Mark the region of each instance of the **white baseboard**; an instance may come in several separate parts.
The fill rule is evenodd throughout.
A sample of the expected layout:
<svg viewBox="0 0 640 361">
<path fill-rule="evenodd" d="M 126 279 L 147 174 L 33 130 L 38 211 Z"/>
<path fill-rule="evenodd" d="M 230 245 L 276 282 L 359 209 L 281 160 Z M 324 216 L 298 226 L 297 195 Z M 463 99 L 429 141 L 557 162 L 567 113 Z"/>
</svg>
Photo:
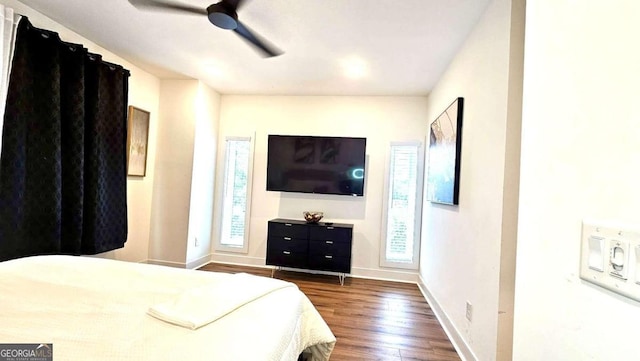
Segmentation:
<svg viewBox="0 0 640 361">
<path fill-rule="evenodd" d="M 211 255 L 210 260 L 212 262 L 244 266 L 265 267 L 265 258 L 253 257 L 235 254 L 221 253 L 215 253 Z"/>
<path fill-rule="evenodd" d="M 180 262 L 167 261 L 161 260 L 149 259 L 144 263 L 159 265 L 167 266 L 177 268 L 186 268 L 186 263 Z"/>
<path fill-rule="evenodd" d="M 187 262 L 186 264 L 186 268 L 189 269 L 196 269 L 201 267 L 211 262 L 211 254 L 207 254 L 207 255 L 201 257 L 195 260 Z"/>
<path fill-rule="evenodd" d="M 166 261 L 162 260 L 148 259 L 141 263 L 144 263 L 167 266 L 177 268 L 196 269 L 207 264 L 211 262 L 211 255 L 207 255 L 194 260 L 187 263 L 183 262 Z"/>
<path fill-rule="evenodd" d="M 352 272 L 347 276 L 352 277 L 403 282 L 417 283 L 418 279 L 418 273 L 414 271 L 379 269 L 375 269 L 352 267 Z M 269 268 L 273 266 L 265 266 L 265 258 L 243 256 L 243 255 L 219 253 L 215 253 L 211 255 L 211 261 L 213 262 L 236 265 Z M 326 272 L 291 268 L 291 270 L 310 273 L 335 275 L 335 272 Z"/>
<path fill-rule="evenodd" d="M 264 258 L 244 256 L 244 255 L 220 253 L 213 254 L 204 256 L 196 260 L 186 263 L 148 259 L 145 263 L 155 264 L 181 268 L 195 269 L 203 266 L 211 262 L 243 266 L 248 266 L 264 268 L 272 268 L 272 266 L 266 266 Z M 414 283 L 418 283 L 418 273 L 413 271 L 382 269 L 374 269 L 358 267 L 352 267 L 352 272 L 347 276 L 351 277 L 390 281 Z M 290 270 L 302 272 L 321 274 L 335 275 L 335 272 L 326 272 L 291 268 Z"/>
<path fill-rule="evenodd" d="M 465 341 L 461 334 L 451 321 L 443 309 L 432 294 L 429 291 L 425 284 L 424 279 L 419 275 L 417 285 L 430 306 L 448 337 L 452 343 L 458 354 L 463 361 L 476 361 L 478 360 L 469 346 Z"/>
<path fill-rule="evenodd" d="M 349 276 L 360 278 L 365 278 L 370 279 L 390 281 L 412 283 L 417 283 L 418 279 L 418 275 L 417 271 L 392 270 L 386 269 L 372 269 L 368 268 L 352 267 L 352 272 Z"/>
</svg>

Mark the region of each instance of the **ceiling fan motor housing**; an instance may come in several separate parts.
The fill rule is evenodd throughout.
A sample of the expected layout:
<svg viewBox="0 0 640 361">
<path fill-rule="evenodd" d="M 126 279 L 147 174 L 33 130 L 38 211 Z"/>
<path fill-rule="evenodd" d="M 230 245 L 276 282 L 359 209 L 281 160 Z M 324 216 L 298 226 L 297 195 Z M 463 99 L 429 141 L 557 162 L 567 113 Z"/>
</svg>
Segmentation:
<svg viewBox="0 0 640 361">
<path fill-rule="evenodd" d="M 236 29 L 238 24 L 238 20 L 237 13 L 232 9 L 225 7 L 222 2 L 210 5 L 207 9 L 208 17 L 209 21 L 216 26 L 223 29 L 232 30 Z"/>
</svg>

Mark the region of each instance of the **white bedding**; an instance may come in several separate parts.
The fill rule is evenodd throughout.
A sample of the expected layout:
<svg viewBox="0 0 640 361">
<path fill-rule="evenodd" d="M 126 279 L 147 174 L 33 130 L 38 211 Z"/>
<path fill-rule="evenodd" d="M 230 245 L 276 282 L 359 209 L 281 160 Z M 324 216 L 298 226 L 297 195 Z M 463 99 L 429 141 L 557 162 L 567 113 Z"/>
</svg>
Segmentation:
<svg viewBox="0 0 640 361">
<path fill-rule="evenodd" d="M 40 256 L 20 259 L 0 263 L 0 343 L 53 343 L 53 357 L 55 361 L 96 360 L 217 360 L 223 361 L 260 360 L 297 360 L 298 355 L 305 349 L 313 354 L 313 360 L 328 360 L 336 339 L 307 297 L 295 287 L 280 288 L 254 300 L 196 330 L 181 327 L 163 321 L 146 314 L 150 307 L 170 301 L 190 290 L 223 282 L 227 283 L 228 274 L 188 270 L 86 257 L 58 256 Z"/>
<path fill-rule="evenodd" d="M 292 283 L 280 280 L 256 276 L 244 273 L 238 273 L 201 287 L 192 288 L 187 290 L 171 300 L 154 305 L 149 308 L 148 313 L 152 316 L 169 323 L 195 330 L 219 319 L 247 304 L 270 293 L 286 287 L 297 287 Z"/>
</svg>

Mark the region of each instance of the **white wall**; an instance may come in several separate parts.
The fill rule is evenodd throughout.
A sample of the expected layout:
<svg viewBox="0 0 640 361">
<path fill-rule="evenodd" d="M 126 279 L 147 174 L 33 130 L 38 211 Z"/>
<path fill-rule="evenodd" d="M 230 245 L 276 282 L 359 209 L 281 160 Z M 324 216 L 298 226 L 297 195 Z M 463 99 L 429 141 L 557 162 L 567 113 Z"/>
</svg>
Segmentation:
<svg viewBox="0 0 640 361">
<path fill-rule="evenodd" d="M 417 140 L 424 142 L 427 126 L 426 97 L 343 97 L 299 96 L 222 96 L 219 139 L 217 185 L 222 183 L 224 137 L 256 133 L 253 179 L 249 253 L 245 255 L 216 252 L 212 260 L 258 265 L 265 265 L 267 221 L 277 217 L 301 219 L 304 210 L 324 211 L 326 221 L 354 223 L 354 236 L 352 266 L 352 273 L 356 275 L 415 280 L 415 272 L 399 272 L 379 267 L 380 233 L 381 212 L 387 152 L 391 141 Z M 365 197 L 355 197 L 274 192 L 266 192 L 266 151 L 268 134 L 355 136 L 367 138 L 367 155 L 365 189 Z M 217 226 L 214 230 L 214 237 L 218 237 L 219 230 Z M 219 224 L 218 213 L 214 224 Z"/>
<path fill-rule="evenodd" d="M 211 241 L 213 214 L 214 191 L 218 127 L 220 100 L 220 95 L 203 83 L 199 81 L 196 102 L 196 117 L 192 179 L 190 203 L 188 239 L 187 244 L 187 268 L 194 268 L 206 263 L 210 260 L 212 242 Z"/>
<path fill-rule="evenodd" d="M 129 80 L 129 104 L 150 112 L 146 173 L 145 177 L 127 177 L 128 238 L 124 248 L 114 251 L 114 258 L 129 261 L 140 262 L 148 260 L 148 253 L 151 222 L 151 203 L 155 173 L 154 166 L 156 159 L 157 142 L 156 142 L 159 125 L 159 106 L 158 102 L 160 89 L 160 80 L 154 76 L 130 65 L 131 76 Z"/>
<path fill-rule="evenodd" d="M 198 80 L 162 80 L 160 95 L 160 125 L 158 135 L 158 146 L 155 167 L 156 174 L 152 204 L 152 222 L 149 249 L 149 262 L 162 262 L 182 265 L 186 262 L 187 242 L 191 189 L 191 180 L 193 161 L 193 149 L 195 130 L 195 102 L 198 90 Z"/>
<path fill-rule="evenodd" d="M 637 39 L 640 29 L 640 3 L 634 0 L 597 1 L 541 0 L 527 3 L 521 180 L 516 283 L 516 308 L 514 334 L 514 360 L 638 360 L 638 326 L 640 322 L 640 304 L 579 280 L 578 276 L 581 222 L 585 218 L 601 219 L 637 225 L 640 221 L 640 167 L 640 109 L 637 105 L 640 80 L 640 50 Z"/>
<path fill-rule="evenodd" d="M 105 61 L 119 64 L 130 70 L 131 74 L 129 81 L 129 104 L 150 112 L 150 127 L 146 178 L 128 177 L 127 186 L 128 220 L 128 238 L 124 248 L 102 254 L 103 257 L 113 258 L 130 261 L 145 261 L 148 257 L 148 245 L 150 225 L 151 197 L 154 177 L 153 164 L 155 160 L 156 138 L 158 119 L 158 100 L 160 88 L 160 83 L 159 79 L 85 38 L 75 33 L 34 10 L 15 0 L 0 0 L 1 3 L 16 10 L 19 14 L 28 16 L 34 26 L 58 32 L 64 41 L 82 44 L 92 52 L 102 54 Z"/>
<path fill-rule="evenodd" d="M 160 124 L 157 142 L 158 146 L 155 167 L 156 174 L 152 202 L 152 222 L 149 249 L 149 262 L 185 267 L 194 266 L 204 263 L 208 260 L 212 218 L 213 192 L 212 188 L 213 182 L 216 136 L 218 125 L 219 95 L 207 86 L 196 80 L 162 80 L 160 91 Z M 196 248 L 195 241 L 196 236 L 203 243 Z"/>
<path fill-rule="evenodd" d="M 428 119 L 433 120 L 457 97 L 464 97 L 460 192 L 460 206 L 449 206 L 426 203 L 424 207 L 420 275 L 420 285 L 465 359 L 485 360 L 510 359 L 510 332 L 500 334 L 506 339 L 498 339 L 499 311 L 512 312 L 509 306 L 513 304 L 513 280 L 509 291 L 507 274 L 513 274 L 515 267 L 515 230 L 517 218 L 506 212 L 517 207 L 518 157 L 507 157 L 507 151 L 519 148 L 519 92 L 522 79 L 517 73 L 518 66 L 522 68 L 522 45 L 519 53 L 512 48 L 511 32 L 523 28 L 522 17 L 512 16 L 512 3 L 508 0 L 494 0 L 489 5 L 484 14 L 428 98 Z M 465 318 L 466 301 L 471 302 L 473 309 L 472 322 Z M 508 112 L 509 107 L 517 111 Z M 501 303 L 500 292 L 504 292 Z"/>
</svg>

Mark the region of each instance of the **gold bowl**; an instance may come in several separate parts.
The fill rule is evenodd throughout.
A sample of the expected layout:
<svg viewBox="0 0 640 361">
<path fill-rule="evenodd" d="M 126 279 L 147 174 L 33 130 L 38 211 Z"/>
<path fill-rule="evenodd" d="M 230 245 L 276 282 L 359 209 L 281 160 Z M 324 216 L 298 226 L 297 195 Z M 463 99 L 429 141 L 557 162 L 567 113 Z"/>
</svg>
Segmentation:
<svg viewBox="0 0 640 361">
<path fill-rule="evenodd" d="M 323 212 L 311 211 L 304 211 L 303 214 L 304 218 L 307 223 L 318 223 L 323 217 Z"/>
</svg>

